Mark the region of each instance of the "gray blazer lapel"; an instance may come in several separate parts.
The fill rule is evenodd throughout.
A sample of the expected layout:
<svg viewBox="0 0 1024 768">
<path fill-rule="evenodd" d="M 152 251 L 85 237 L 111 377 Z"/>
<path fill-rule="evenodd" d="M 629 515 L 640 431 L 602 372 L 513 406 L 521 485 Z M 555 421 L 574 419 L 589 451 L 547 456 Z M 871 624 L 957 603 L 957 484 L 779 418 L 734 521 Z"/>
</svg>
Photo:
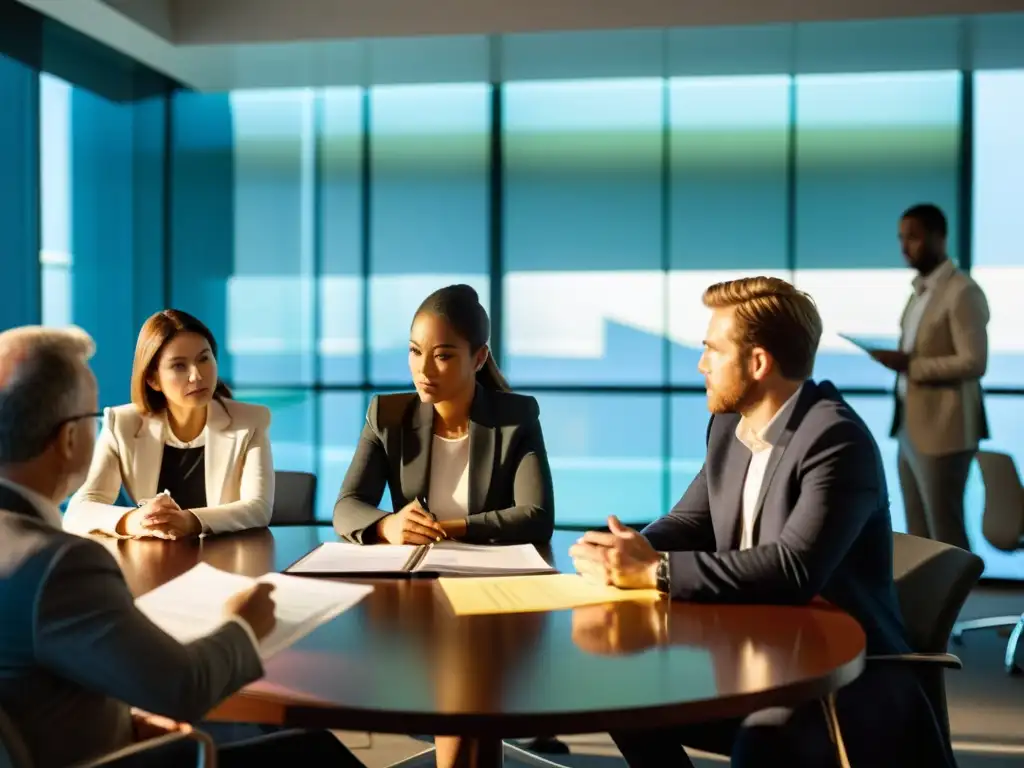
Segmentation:
<svg viewBox="0 0 1024 768">
<path fill-rule="evenodd" d="M 496 453 L 496 436 L 497 428 L 494 424 L 489 399 L 485 390 L 478 384 L 471 411 L 471 418 L 469 428 L 469 514 L 475 514 L 484 511 L 492 477 Z"/>
<path fill-rule="evenodd" d="M 750 451 L 735 437 L 731 435 L 722 475 L 724 481 L 718 504 L 722 510 L 721 516 L 713 516 L 717 549 L 722 552 L 735 549 L 741 515 L 743 486 L 751 457 Z"/>
<path fill-rule="evenodd" d="M 402 430 L 402 462 L 400 472 L 402 494 L 408 502 L 418 498 L 423 498 L 427 495 L 429 479 L 430 459 L 432 443 L 434 410 L 432 405 L 417 400 L 414 404 L 409 428 Z"/>
</svg>

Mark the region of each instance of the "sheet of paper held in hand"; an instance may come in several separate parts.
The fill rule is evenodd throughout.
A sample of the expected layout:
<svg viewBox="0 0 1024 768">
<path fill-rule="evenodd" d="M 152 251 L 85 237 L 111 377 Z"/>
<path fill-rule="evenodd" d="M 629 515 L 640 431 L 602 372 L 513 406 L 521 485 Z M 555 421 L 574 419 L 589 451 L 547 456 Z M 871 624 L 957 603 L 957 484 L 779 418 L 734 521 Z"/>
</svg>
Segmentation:
<svg viewBox="0 0 1024 768">
<path fill-rule="evenodd" d="M 554 574 L 471 579 L 453 578 L 442 578 L 438 580 L 456 615 L 519 613 L 561 610 L 588 605 L 635 600 L 657 600 L 661 596 L 657 590 L 626 590 L 590 582 L 575 574 Z"/>
<path fill-rule="evenodd" d="M 839 333 L 839 337 L 853 344 L 869 354 L 874 351 L 897 350 L 899 347 L 898 339 L 887 337 L 857 336 Z"/>
<path fill-rule="evenodd" d="M 271 572 L 257 579 L 226 572 L 200 562 L 187 572 L 138 598 L 136 606 L 162 629 L 184 645 L 214 631 L 225 623 L 224 604 L 229 597 L 259 582 L 273 584 L 275 588 L 271 594 L 275 607 L 276 624 L 273 630 L 260 641 L 260 656 L 266 660 L 357 603 L 373 590 L 372 586 L 357 585 L 295 577 Z"/>
</svg>

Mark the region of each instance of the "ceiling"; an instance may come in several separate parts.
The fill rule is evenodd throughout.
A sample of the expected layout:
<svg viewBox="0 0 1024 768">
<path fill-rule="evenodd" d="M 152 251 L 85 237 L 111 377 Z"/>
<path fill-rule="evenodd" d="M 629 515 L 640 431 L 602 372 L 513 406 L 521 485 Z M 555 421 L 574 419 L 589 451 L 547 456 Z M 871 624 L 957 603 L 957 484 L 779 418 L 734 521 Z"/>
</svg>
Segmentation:
<svg viewBox="0 0 1024 768">
<path fill-rule="evenodd" d="M 601 70 L 616 61 L 616 73 L 641 75 L 653 67 L 664 71 L 668 60 L 681 57 L 698 70 L 711 58 L 728 69 L 735 58 L 749 71 L 750 57 L 771 51 L 769 68 L 799 66 L 810 50 L 835 47 L 837 22 L 843 21 L 850 53 L 863 48 L 891 57 L 910 47 L 935 48 L 934 37 L 948 39 L 948 56 L 959 56 L 965 14 L 998 14 L 1024 11 L 1024 0 L 746 0 L 500 0 L 254 0 L 25 0 L 21 2 L 194 88 L 211 91 L 245 88 L 509 79 L 520 70 L 538 70 L 537 62 L 551 60 L 557 72 L 570 59 L 579 67 Z M 1020 47 L 1024 15 L 1009 27 L 997 20 L 971 33 L 1006 39 L 1002 46 Z M 877 30 L 857 21 L 901 19 L 886 26 L 883 46 Z M 713 27 L 736 27 L 726 38 Z M 735 44 L 748 38 L 752 46 Z M 859 29 L 853 40 L 848 32 Z"/>
</svg>

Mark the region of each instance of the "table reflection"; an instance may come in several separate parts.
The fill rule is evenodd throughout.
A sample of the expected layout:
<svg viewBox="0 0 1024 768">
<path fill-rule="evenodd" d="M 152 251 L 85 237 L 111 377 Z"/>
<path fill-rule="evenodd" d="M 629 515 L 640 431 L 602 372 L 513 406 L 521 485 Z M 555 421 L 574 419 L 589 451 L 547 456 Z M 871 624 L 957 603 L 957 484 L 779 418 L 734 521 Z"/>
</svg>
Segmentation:
<svg viewBox="0 0 1024 768">
<path fill-rule="evenodd" d="M 686 647 L 707 651 L 711 655 L 718 690 L 747 691 L 762 690 L 778 684 L 800 669 L 802 675 L 813 671 L 816 656 L 826 667 L 828 627 L 847 617 L 826 604 L 814 607 L 699 605 L 662 600 L 657 602 L 626 602 L 577 608 L 572 613 L 572 637 L 575 645 L 588 653 L 602 655 L 622 655 L 639 653 L 657 648 Z"/>
<path fill-rule="evenodd" d="M 224 571 L 255 577 L 271 571 L 274 565 L 274 537 L 267 528 L 239 533 L 173 541 L 152 538 L 142 539 L 116 539 L 108 537 L 95 537 L 117 560 L 133 594 L 137 597 L 184 573 L 201 561 Z"/>
</svg>

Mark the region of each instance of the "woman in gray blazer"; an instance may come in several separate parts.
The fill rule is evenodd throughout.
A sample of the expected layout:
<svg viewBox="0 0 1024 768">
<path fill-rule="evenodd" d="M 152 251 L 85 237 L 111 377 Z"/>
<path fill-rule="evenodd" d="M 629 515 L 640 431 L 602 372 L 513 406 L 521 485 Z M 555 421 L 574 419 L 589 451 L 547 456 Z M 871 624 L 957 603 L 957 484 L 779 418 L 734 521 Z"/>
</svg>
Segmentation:
<svg viewBox="0 0 1024 768">
<path fill-rule="evenodd" d="M 490 322 L 474 288 L 456 284 L 431 293 L 416 312 L 410 333 L 409 364 L 416 392 L 375 396 L 370 404 L 361 436 L 334 508 L 333 520 L 336 533 L 356 543 L 421 544 L 448 539 L 479 543 L 516 542 L 546 543 L 552 535 L 554 514 L 552 481 L 539 420 L 539 406 L 534 398 L 513 393 L 488 352 Z M 377 508 L 388 485 L 395 514 Z"/>
</svg>

